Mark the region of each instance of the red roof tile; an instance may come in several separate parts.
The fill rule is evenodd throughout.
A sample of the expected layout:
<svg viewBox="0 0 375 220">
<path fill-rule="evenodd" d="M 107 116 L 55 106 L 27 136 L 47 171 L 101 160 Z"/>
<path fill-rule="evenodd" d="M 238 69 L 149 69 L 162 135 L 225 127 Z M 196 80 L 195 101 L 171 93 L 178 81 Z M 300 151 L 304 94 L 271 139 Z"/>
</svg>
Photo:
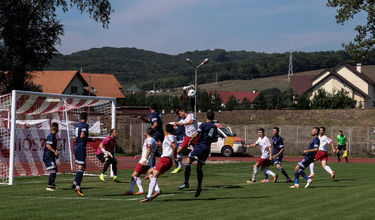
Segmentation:
<svg viewBox="0 0 375 220">
<path fill-rule="evenodd" d="M 212 94 L 215 93 L 219 94 L 222 99 L 223 103 L 226 104 L 229 100 L 231 96 L 237 97 L 236 98 L 237 102 L 242 102 L 245 97 L 247 98 L 247 99 L 250 103 L 254 102 L 254 101 L 260 93 L 261 92 L 255 92 L 255 93 L 251 91 L 246 92 L 232 91 L 213 91 L 209 92 Z"/>
<path fill-rule="evenodd" d="M 122 86 L 121 85 L 113 74 L 93 73 L 81 73 L 81 74 L 87 83 L 88 85 L 91 77 L 91 87 L 95 87 L 96 93 L 93 93 L 93 91 L 90 91 L 91 93 L 97 95 L 95 96 L 112 97 L 121 98 L 125 98 L 125 97 L 121 90 Z M 88 86 L 84 88 L 88 90 Z"/>
</svg>

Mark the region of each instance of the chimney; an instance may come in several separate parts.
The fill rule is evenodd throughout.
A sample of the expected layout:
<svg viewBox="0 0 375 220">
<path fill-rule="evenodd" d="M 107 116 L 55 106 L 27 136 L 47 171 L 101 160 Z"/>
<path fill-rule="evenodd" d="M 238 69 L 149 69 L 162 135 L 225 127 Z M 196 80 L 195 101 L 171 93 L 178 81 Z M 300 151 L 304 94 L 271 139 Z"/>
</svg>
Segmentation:
<svg viewBox="0 0 375 220">
<path fill-rule="evenodd" d="M 356 66 L 356 70 L 357 72 L 361 73 L 361 63 L 357 63 Z"/>
</svg>

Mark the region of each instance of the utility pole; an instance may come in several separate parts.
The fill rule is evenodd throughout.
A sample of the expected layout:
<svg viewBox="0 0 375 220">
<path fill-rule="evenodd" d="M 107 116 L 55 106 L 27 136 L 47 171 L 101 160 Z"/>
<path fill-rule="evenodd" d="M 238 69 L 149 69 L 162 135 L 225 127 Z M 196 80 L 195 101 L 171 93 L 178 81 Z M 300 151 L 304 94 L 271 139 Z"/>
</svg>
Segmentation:
<svg viewBox="0 0 375 220">
<path fill-rule="evenodd" d="M 292 55 L 293 51 L 291 50 L 290 49 L 289 62 L 288 76 L 288 80 L 290 84 L 290 76 L 293 76 L 293 60 Z"/>
</svg>

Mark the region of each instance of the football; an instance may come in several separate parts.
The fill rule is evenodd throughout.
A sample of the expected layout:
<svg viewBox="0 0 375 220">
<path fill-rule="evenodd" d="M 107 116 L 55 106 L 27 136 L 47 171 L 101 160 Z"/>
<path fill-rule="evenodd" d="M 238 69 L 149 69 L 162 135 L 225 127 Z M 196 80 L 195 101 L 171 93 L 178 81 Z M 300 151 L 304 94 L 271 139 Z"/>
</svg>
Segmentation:
<svg viewBox="0 0 375 220">
<path fill-rule="evenodd" d="M 195 95 L 195 90 L 192 89 L 188 91 L 188 96 L 190 97 L 194 97 Z"/>
</svg>

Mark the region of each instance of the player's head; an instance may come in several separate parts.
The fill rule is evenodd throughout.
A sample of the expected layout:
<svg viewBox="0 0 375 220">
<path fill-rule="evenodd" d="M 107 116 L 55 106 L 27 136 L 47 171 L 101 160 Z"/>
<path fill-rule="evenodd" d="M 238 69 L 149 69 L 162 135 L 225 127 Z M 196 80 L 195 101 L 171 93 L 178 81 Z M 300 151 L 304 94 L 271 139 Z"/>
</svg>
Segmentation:
<svg viewBox="0 0 375 220">
<path fill-rule="evenodd" d="M 149 105 L 149 108 L 151 112 L 156 111 L 158 111 L 158 105 L 155 103 L 153 103 Z"/>
<path fill-rule="evenodd" d="M 324 127 L 320 127 L 319 130 L 319 135 L 322 136 L 325 134 L 326 128 Z"/>
<path fill-rule="evenodd" d="M 181 108 L 180 110 L 179 108 L 179 116 L 182 117 L 186 117 L 188 114 L 186 109 L 185 108 Z"/>
<path fill-rule="evenodd" d="M 279 128 L 278 127 L 274 127 L 273 130 L 273 134 L 274 136 L 278 136 L 279 134 Z"/>
<path fill-rule="evenodd" d="M 87 120 L 88 115 L 87 112 L 84 112 L 80 113 L 80 121 L 82 121 L 86 122 Z"/>
<path fill-rule="evenodd" d="M 116 138 L 118 134 L 118 132 L 116 128 L 112 128 L 110 131 L 110 135 L 114 138 Z"/>
<path fill-rule="evenodd" d="M 147 128 L 144 134 L 146 137 L 151 137 L 152 132 L 152 128 L 150 127 L 148 128 Z"/>
<path fill-rule="evenodd" d="M 312 136 L 317 136 L 319 132 L 319 127 L 313 127 L 312 132 Z"/>
<path fill-rule="evenodd" d="M 174 107 L 174 111 L 179 117 L 179 112 L 181 108 L 180 106 L 176 106 Z"/>
<path fill-rule="evenodd" d="M 51 129 L 51 133 L 55 134 L 58 133 L 59 129 L 58 127 L 58 123 L 54 122 L 53 124 L 52 122 Z"/>
<path fill-rule="evenodd" d="M 210 111 L 209 110 L 206 114 L 207 120 L 212 121 L 214 120 L 215 116 L 214 112 Z"/>
<path fill-rule="evenodd" d="M 260 137 L 264 137 L 265 133 L 264 129 L 263 128 L 259 128 L 258 131 L 258 136 Z"/>
<path fill-rule="evenodd" d="M 342 136 L 343 136 L 343 131 L 341 130 L 339 130 L 339 135 Z"/>
<path fill-rule="evenodd" d="M 168 124 L 167 123 L 166 128 L 167 133 L 172 134 L 174 133 L 174 126 L 172 124 Z"/>
</svg>

